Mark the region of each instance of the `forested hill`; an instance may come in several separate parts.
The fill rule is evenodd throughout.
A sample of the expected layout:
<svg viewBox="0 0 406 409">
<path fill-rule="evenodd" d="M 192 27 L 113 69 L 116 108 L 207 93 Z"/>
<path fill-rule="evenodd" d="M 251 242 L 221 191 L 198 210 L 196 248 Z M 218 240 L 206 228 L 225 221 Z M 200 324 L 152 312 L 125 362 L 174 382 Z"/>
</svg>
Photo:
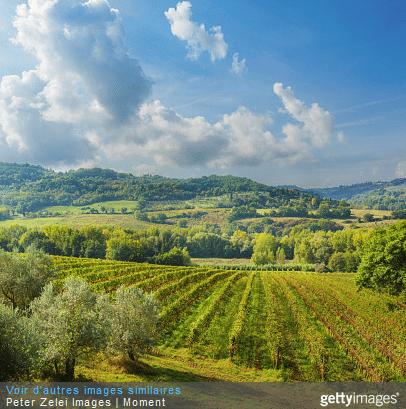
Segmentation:
<svg viewBox="0 0 406 409">
<path fill-rule="evenodd" d="M 350 203 L 358 207 L 394 211 L 406 209 L 406 177 L 399 179 L 395 179 L 389 182 L 369 182 L 358 184 L 328 188 L 311 189 L 312 192 L 317 192 L 320 196 L 338 200 L 345 199 Z"/>
<path fill-rule="evenodd" d="M 47 170 L 39 166 L 0 163 L 0 198 L 2 205 L 14 209 L 19 213 L 36 211 L 45 207 L 55 205 L 84 205 L 111 200 L 143 200 L 147 201 L 168 200 L 186 200 L 201 196 L 216 196 L 238 192 L 251 192 L 270 191 L 270 187 L 245 178 L 228 175 L 224 176 L 211 175 L 198 178 L 180 179 L 172 179 L 160 176 L 146 175 L 138 177 L 128 173 L 120 173 L 113 170 L 100 168 L 72 170 L 65 173 Z"/>
<path fill-rule="evenodd" d="M 14 163 L 4 163 L 0 162 L 0 186 L 19 186 L 19 185 L 37 181 L 43 178 L 55 175 L 55 172 L 51 170 L 47 170 L 40 166 L 36 166 L 27 164 L 22 165 Z"/>
</svg>

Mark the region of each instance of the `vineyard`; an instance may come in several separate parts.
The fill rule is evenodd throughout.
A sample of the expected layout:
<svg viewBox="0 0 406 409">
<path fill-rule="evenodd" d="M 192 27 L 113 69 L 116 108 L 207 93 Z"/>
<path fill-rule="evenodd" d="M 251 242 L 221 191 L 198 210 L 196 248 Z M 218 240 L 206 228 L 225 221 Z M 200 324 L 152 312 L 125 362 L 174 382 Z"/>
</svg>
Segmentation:
<svg viewBox="0 0 406 409">
<path fill-rule="evenodd" d="M 243 373 L 247 367 L 259 372 L 273 373 L 275 378 L 287 381 L 405 381 L 406 325 L 406 306 L 397 298 L 368 291 L 356 292 L 352 274 L 319 274 L 307 272 L 269 271 L 243 271 L 190 267 L 173 267 L 102 260 L 55 257 L 55 263 L 60 271 L 57 283 L 70 275 L 78 276 L 93 284 L 96 290 L 112 293 L 121 285 L 135 285 L 147 292 L 154 292 L 162 307 L 160 316 L 161 342 L 157 352 L 180 351 L 188 356 L 188 362 L 194 359 L 225 360 Z M 229 380 L 219 375 L 215 380 Z"/>
</svg>

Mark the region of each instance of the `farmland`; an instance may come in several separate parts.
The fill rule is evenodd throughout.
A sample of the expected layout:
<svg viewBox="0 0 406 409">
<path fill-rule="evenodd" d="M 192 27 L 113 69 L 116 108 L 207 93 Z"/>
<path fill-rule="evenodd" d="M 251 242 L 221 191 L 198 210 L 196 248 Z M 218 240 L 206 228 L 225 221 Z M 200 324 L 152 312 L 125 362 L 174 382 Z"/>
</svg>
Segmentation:
<svg viewBox="0 0 406 409">
<path fill-rule="evenodd" d="M 353 281 L 353 275 L 337 273 L 322 274 L 298 272 L 281 272 L 209 269 L 200 267 L 175 267 L 89 259 L 79 259 L 55 256 L 55 263 L 59 270 L 58 282 L 68 275 L 78 276 L 93 284 L 97 291 L 105 291 L 113 296 L 119 285 L 135 285 L 147 292 L 154 292 L 162 307 L 160 318 L 161 340 L 156 350 L 135 367 L 121 358 L 106 358 L 100 355 L 78 364 L 77 376 L 98 381 L 116 380 L 151 381 L 194 381 L 198 380 L 237 381 L 405 381 L 406 324 L 405 305 L 398 298 L 365 290 L 357 293 Z"/>
</svg>

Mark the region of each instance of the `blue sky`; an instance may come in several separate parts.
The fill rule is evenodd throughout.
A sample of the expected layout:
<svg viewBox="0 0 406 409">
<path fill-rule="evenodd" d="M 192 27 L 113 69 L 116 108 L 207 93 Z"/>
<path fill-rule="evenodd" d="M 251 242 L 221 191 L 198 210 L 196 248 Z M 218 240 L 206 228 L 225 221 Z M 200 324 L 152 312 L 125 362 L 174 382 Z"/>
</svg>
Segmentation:
<svg viewBox="0 0 406 409">
<path fill-rule="evenodd" d="M 137 174 L 151 173 L 174 177 L 226 174 L 245 176 L 270 185 L 293 184 L 304 187 L 322 187 L 406 177 L 406 77 L 405 73 L 406 5 L 403 1 L 255 1 L 191 1 L 89 0 L 40 0 L 24 2 L 12 0 L 0 3 L 0 161 L 38 164 L 58 170 L 96 166 Z"/>
</svg>

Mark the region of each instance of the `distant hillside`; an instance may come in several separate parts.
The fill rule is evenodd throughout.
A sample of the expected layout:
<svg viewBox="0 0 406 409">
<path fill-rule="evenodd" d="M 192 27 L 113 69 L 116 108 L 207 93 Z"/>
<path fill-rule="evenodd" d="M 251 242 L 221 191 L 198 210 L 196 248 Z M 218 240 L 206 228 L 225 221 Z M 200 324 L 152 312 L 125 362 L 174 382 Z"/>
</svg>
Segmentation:
<svg viewBox="0 0 406 409">
<path fill-rule="evenodd" d="M 369 182 L 347 186 L 342 186 L 330 188 L 316 188 L 311 190 L 321 196 L 337 200 L 345 199 L 350 203 L 358 207 L 365 207 L 380 210 L 388 210 L 393 211 L 406 209 L 406 178 L 396 179 L 389 182 Z"/>
<path fill-rule="evenodd" d="M 250 206 L 275 209 L 285 206 L 277 215 L 286 214 L 286 216 L 304 216 L 310 211 L 318 210 L 323 198 L 329 199 L 328 208 L 337 209 L 342 199 L 358 207 L 393 211 L 406 209 L 406 179 L 396 179 L 390 182 L 370 182 L 330 188 L 303 189 L 294 185 L 281 185 L 274 187 L 259 183 L 243 177 L 215 175 L 184 179 L 173 179 L 157 175 L 134 176 L 130 173 L 122 173 L 109 169 L 98 168 L 71 170 L 65 173 L 52 171 L 40 166 L 0 163 L 0 205 L 21 214 L 28 212 L 35 212 L 49 206 L 70 205 L 82 206 L 106 201 L 123 200 L 133 200 L 145 202 L 176 200 L 189 200 L 198 197 L 228 196 L 233 206 L 251 205 Z M 240 199 L 232 193 L 251 193 Z M 310 203 L 313 196 L 318 198 L 315 203 Z M 341 205 L 346 206 L 345 202 Z"/>
<path fill-rule="evenodd" d="M 172 179 L 161 176 L 145 175 L 137 177 L 129 173 L 120 173 L 110 169 L 103 169 L 99 168 L 74 170 L 64 173 L 47 170 L 39 166 L 0 163 L 0 199 L 2 204 L 8 208 L 15 209 L 17 213 L 34 212 L 48 206 L 63 205 L 87 205 L 98 202 L 116 200 L 134 200 L 151 201 L 174 200 L 186 200 L 201 196 L 218 196 L 235 192 L 252 192 L 269 191 L 270 187 L 245 178 L 228 175 L 224 176 L 211 175 L 198 178 L 180 179 Z"/>
<path fill-rule="evenodd" d="M 55 175 L 55 172 L 51 170 L 48 170 L 40 166 L 36 166 L 27 164 L 20 165 L 15 163 L 4 163 L 0 162 L 0 186 L 13 186 L 24 184 L 30 182 L 34 182 L 46 177 Z"/>
</svg>

